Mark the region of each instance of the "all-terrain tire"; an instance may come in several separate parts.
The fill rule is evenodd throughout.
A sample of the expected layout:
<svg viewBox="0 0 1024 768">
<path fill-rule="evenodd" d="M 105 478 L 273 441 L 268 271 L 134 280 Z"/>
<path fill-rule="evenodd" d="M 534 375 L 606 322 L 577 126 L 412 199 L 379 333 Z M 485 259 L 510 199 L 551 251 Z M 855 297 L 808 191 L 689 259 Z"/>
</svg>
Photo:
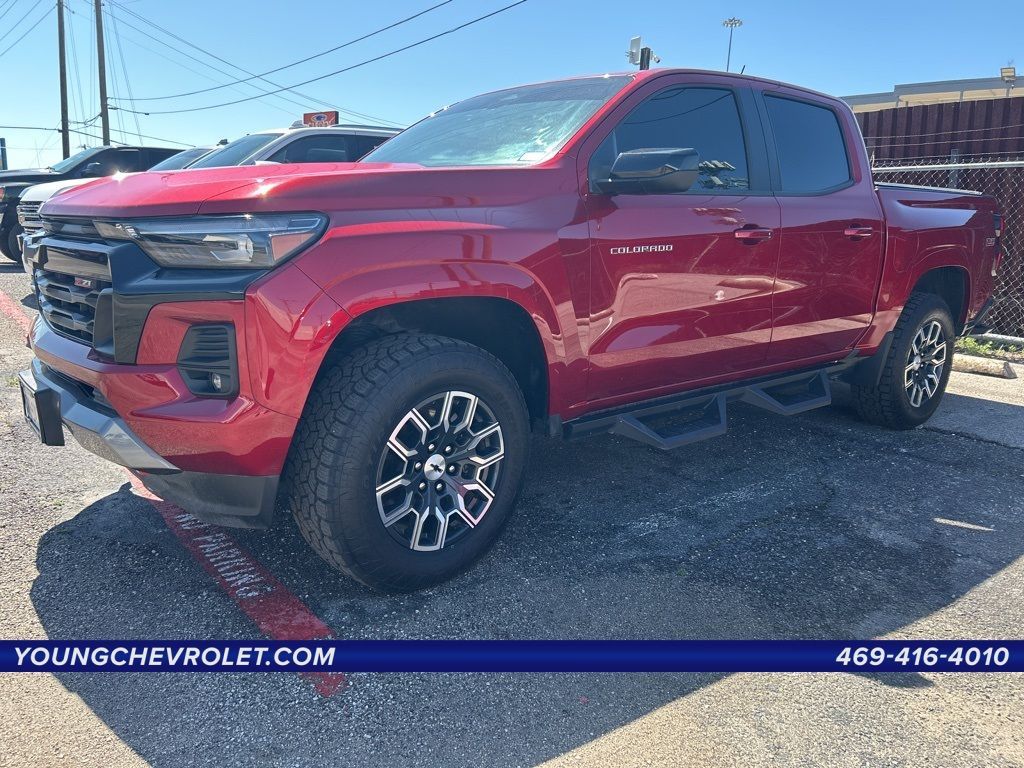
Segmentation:
<svg viewBox="0 0 1024 768">
<path fill-rule="evenodd" d="M 953 323 L 949 307 L 941 297 L 927 293 L 916 293 L 911 295 L 895 327 L 892 342 L 883 365 L 877 386 L 852 385 L 851 391 L 858 413 L 864 420 L 894 429 L 911 429 L 927 421 L 937 409 L 945 390 L 951 370 L 955 335 Z M 907 368 L 915 359 L 912 350 L 915 338 L 921 330 L 930 327 L 933 322 L 940 325 L 945 346 L 945 358 L 935 392 L 918 404 L 913 403 L 906 382 Z"/>
<path fill-rule="evenodd" d="M 484 350 L 461 341 L 434 335 L 402 333 L 375 340 L 351 351 L 318 376 L 297 430 L 286 472 L 286 501 L 306 542 L 332 566 L 366 585 L 382 591 L 413 591 L 445 581 L 470 567 L 491 547 L 512 513 L 521 486 L 528 452 L 529 425 L 526 403 L 514 377 L 502 363 Z M 419 404 L 441 392 L 467 392 L 479 398 L 500 426 L 504 455 L 492 489 L 494 499 L 474 527 L 466 526 L 453 543 L 433 551 L 416 551 L 385 526 L 377 495 L 379 475 L 393 431 Z"/>
</svg>

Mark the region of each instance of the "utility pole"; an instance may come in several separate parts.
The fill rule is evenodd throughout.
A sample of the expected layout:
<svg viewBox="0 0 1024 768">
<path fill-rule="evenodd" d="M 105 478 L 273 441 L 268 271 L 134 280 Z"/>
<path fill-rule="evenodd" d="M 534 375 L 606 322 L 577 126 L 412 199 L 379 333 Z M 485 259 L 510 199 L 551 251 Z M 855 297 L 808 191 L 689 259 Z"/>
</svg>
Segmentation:
<svg viewBox="0 0 1024 768">
<path fill-rule="evenodd" d="M 66 64 L 64 15 L 64 0 L 57 0 L 56 8 L 57 14 L 59 81 L 60 104 L 62 147 L 63 158 L 67 159 L 70 155 L 70 140 L 68 110 L 67 77 Z"/>
<path fill-rule="evenodd" d="M 96 25 L 99 92 L 102 140 L 104 145 L 110 145 L 110 130 L 107 97 L 105 56 L 101 0 L 94 0 L 94 9 Z"/>
<path fill-rule="evenodd" d="M 736 17 L 732 17 L 723 21 L 722 24 L 729 29 L 729 38 L 727 58 L 726 72 L 729 72 L 731 61 L 731 50 L 734 30 L 742 25 L 742 20 Z"/>
</svg>

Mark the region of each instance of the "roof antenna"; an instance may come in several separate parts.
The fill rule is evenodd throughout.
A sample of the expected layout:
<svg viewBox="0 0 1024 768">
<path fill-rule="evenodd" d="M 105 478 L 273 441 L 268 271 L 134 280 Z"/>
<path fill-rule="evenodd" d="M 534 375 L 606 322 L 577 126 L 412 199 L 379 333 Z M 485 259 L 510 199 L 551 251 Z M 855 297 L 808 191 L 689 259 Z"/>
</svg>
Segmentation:
<svg viewBox="0 0 1024 768">
<path fill-rule="evenodd" d="M 626 53 L 626 57 L 629 62 L 634 65 L 638 65 L 640 70 L 646 70 L 650 68 L 651 62 L 660 63 L 660 58 L 654 54 L 651 48 L 642 46 L 642 42 L 641 37 L 637 36 L 630 39 L 630 48 Z"/>
<path fill-rule="evenodd" d="M 745 65 L 743 65 L 739 73 L 740 74 L 742 75 L 745 71 Z"/>
</svg>

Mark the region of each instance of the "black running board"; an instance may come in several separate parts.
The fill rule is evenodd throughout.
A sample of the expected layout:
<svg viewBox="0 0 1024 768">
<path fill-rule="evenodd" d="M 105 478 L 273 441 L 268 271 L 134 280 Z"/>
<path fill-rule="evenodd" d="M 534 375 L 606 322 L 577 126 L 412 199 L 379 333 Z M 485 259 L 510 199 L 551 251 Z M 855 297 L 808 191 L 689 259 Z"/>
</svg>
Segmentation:
<svg viewBox="0 0 1024 768">
<path fill-rule="evenodd" d="M 629 409 L 600 412 L 563 424 L 563 434 L 568 439 L 606 432 L 625 437 L 662 450 L 670 450 L 724 434 L 727 430 L 727 408 L 729 402 L 738 401 L 784 416 L 790 416 L 829 405 L 832 401 L 830 377 L 848 369 L 849 363 L 845 362 L 832 366 L 783 376 L 688 393 L 678 396 L 651 401 Z M 646 421 L 665 416 L 688 416 L 687 423 L 669 433 L 658 431 Z"/>
</svg>

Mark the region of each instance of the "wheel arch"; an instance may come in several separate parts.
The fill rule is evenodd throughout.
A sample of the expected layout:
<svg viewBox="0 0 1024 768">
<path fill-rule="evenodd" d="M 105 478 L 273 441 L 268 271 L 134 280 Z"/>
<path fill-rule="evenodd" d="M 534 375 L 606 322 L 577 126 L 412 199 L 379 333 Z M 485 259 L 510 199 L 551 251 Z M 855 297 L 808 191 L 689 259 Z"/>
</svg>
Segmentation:
<svg viewBox="0 0 1024 768">
<path fill-rule="evenodd" d="M 462 340 L 487 351 L 508 367 L 518 384 L 526 402 L 531 420 L 535 424 L 546 423 L 550 393 L 549 358 L 534 318 L 522 305 L 508 298 L 489 296 L 448 296 L 437 298 L 410 299 L 373 308 L 354 316 L 332 340 L 318 372 L 318 376 L 350 350 L 382 336 L 406 332 L 428 333 Z"/>
<path fill-rule="evenodd" d="M 948 265 L 931 268 L 923 272 L 916 281 L 910 293 L 928 293 L 936 295 L 943 299 L 949 307 L 957 334 L 961 333 L 965 326 L 970 294 L 970 273 L 961 266 Z"/>
</svg>

